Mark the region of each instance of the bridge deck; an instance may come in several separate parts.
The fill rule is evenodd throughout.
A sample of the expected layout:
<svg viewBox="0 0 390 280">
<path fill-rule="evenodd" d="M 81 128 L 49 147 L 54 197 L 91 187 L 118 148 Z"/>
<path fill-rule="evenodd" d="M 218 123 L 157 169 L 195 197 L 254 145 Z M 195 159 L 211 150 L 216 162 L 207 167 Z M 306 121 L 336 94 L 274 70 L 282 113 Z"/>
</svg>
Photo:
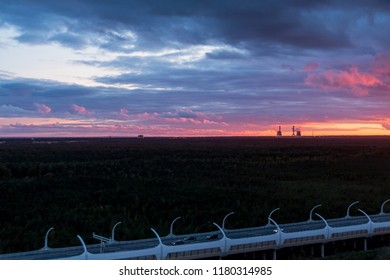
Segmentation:
<svg viewBox="0 0 390 280">
<path fill-rule="evenodd" d="M 284 245 L 289 244 L 324 242 L 326 231 L 325 232 L 326 224 L 323 220 L 315 220 L 296 223 L 283 224 L 279 224 L 280 233 L 276 225 L 270 224 L 264 226 L 239 229 L 227 229 L 223 231 L 229 240 L 235 240 L 233 245 L 225 250 L 230 252 L 239 251 L 263 249 L 280 246 L 283 244 L 277 244 L 280 236 L 292 236 L 288 234 L 296 234 L 291 238 L 286 239 Z M 178 258 L 182 257 L 189 258 L 203 251 L 209 255 L 222 254 L 220 249 L 207 249 L 207 243 L 220 240 L 224 237 L 223 233 L 219 231 L 212 232 L 167 236 L 161 238 L 162 244 L 168 248 L 173 248 L 172 252 L 167 254 L 166 258 Z M 357 232 L 358 228 L 363 235 L 374 234 L 385 234 L 390 233 L 390 214 L 377 214 L 375 215 L 369 215 L 370 219 L 365 216 L 346 217 L 326 220 L 329 226 L 336 229 L 346 227 L 351 228 L 344 232 L 334 233 L 327 238 L 345 239 L 352 238 L 351 232 Z M 150 249 L 159 246 L 159 242 L 156 237 L 147 239 L 106 243 L 87 245 L 87 251 L 92 254 L 125 252 Z M 76 247 L 54 248 L 26 252 L 6 254 L 0 254 L 0 260 L 12 260 L 21 259 L 25 260 L 36 259 L 53 259 L 66 258 L 81 255 L 84 251 L 82 246 L 74 246 Z M 189 248 L 181 245 L 193 245 L 195 249 L 196 245 L 206 245 L 204 249 L 189 250 L 192 254 L 188 254 L 180 248 Z M 359 229 L 371 220 L 376 227 L 376 231 L 370 233 L 365 229 Z M 317 231 L 312 236 L 308 233 L 311 231 Z M 244 240 L 254 240 L 252 243 Z M 318 232 L 324 230 L 323 234 Z M 383 224 L 383 227 L 376 226 Z M 243 240 L 241 245 L 240 240 Z"/>
</svg>

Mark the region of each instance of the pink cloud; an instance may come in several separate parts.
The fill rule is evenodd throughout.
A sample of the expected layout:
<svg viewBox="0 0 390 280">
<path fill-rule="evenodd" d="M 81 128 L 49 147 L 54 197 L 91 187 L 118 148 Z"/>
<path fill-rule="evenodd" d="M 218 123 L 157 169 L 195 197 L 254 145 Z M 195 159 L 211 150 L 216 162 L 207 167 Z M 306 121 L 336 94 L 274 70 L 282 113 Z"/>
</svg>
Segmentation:
<svg viewBox="0 0 390 280">
<path fill-rule="evenodd" d="M 309 63 L 304 67 L 304 71 L 307 72 L 314 72 L 319 66 L 319 64 L 315 62 L 311 62 Z"/>
<path fill-rule="evenodd" d="M 372 87 L 377 86 L 383 85 L 383 82 L 377 77 L 370 73 L 366 72 L 361 72 L 356 66 L 352 66 L 346 70 L 336 71 L 328 70 L 321 73 L 310 73 L 305 80 L 305 84 L 310 86 L 317 87 L 324 89 L 335 90 L 347 90 L 351 92 L 356 95 L 361 96 L 368 95 L 369 93 L 368 89 Z"/>
<path fill-rule="evenodd" d="M 159 124 L 170 124 L 168 123 L 177 124 L 183 124 L 206 125 L 216 125 L 227 126 L 227 123 L 223 122 L 221 117 L 209 116 L 201 112 L 195 112 L 191 110 L 187 109 L 180 109 L 182 110 L 177 110 L 173 112 L 168 112 L 156 113 L 158 112 L 151 113 L 145 112 L 142 114 L 137 114 L 135 117 L 137 120 L 148 121 Z"/>
<path fill-rule="evenodd" d="M 379 55 L 374 59 L 374 60 L 371 67 L 374 74 L 382 79 L 383 81 L 390 82 L 390 53 L 383 53 Z"/>
<path fill-rule="evenodd" d="M 39 112 L 42 114 L 47 114 L 51 112 L 52 111 L 50 107 L 45 104 L 41 103 L 34 103 L 34 104 L 38 111 Z"/>
<path fill-rule="evenodd" d="M 128 110 L 124 108 L 121 108 L 119 112 L 119 115 L 125 119 L 129 119 L 130 117 L 129 113 L 128 115 Z"/>
<path fill-rule="evenodd" d="M 72 104 L 72 108 L 74 112 L 82 114 L 89 114 L 92 113 L 85 108 L 85 107 L 74 104 Z"/>
<path fill-rule="evenodd" d="M 145 112 L 141 114 L 137 114 L 135 117 L 136 119 L 141 120 L 155 120 L 157 118 L 158 114 L 156 113 L 151 113 L 153 114 Z"/>
</svg>

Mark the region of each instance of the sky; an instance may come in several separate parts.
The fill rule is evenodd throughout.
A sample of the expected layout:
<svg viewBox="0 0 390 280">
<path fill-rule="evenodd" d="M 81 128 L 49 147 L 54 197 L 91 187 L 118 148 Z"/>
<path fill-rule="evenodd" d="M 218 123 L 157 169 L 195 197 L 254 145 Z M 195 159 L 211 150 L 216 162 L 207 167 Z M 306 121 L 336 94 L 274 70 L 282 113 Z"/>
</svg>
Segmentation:
<svg viewBox="0 0 390 280">
<path fill-rule="evenodd" d="M 70 0 L 64 1 L 42 0 L 0 0 L 0 137 L 105 136 L 219 136 L 274 136 L 280 125 L 284 135 L 291 135 L 293 124 L 301 130 L 303 136 L 338 135 L 390 135 L 390 1 L 386 0 L 289 0 L 239 0 L 147 0 Z"/>
</svg>

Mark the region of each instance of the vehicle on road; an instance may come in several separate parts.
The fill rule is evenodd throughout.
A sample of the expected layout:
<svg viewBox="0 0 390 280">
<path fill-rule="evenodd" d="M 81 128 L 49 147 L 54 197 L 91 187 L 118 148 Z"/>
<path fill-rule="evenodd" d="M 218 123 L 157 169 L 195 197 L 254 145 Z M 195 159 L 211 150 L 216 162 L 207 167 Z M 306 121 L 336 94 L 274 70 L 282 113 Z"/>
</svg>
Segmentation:
<svg viewBox="0 0 390 280">
<path fill-rule="evenodd" d="M 208 235 L 206 238 L 210 240 L 213 239 L 217 239 L 219 237 L 218 234 L 214 234 L 212 235 Z"/>
<path fill-rule="evenodd" d="M 197 240 L 196 239 L 196 237 L 192 236 L 188 236 L 190 237 L 183 238 L 185 239 L 177 240 L 173 242 L 172 243 L 173 246 L 178 245 L 182 245 L 189 242 Z"/>
</svg>

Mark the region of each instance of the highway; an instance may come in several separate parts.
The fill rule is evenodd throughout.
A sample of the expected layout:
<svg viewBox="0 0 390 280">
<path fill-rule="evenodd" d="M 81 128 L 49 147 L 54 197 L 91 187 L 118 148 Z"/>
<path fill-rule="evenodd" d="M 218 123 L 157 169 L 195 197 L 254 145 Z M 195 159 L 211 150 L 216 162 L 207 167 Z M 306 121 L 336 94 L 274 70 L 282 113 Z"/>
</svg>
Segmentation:
<svg viewBox="0 0 390 280">
<path fill-rule="evenodd" d="M 218 231 L 180 235 L 173 235 L 161 237 L 162 245 L 169 249 L 170 252 L 178 251 L 179 252 L 186 248 L 186 250 L 193 250 L 191 248 L 207 248 L 209 242 L 219 241 L 224 238 L 224 233 L 228 240 L 235 240 L 235 244 L 239 244 L 240 239 L 245 240 L 252 237 L 253 242 L 259 242 L 275 240 L 276 248 L 283 244 L 277 244 L 279 236 L 289 236 L 289 234 L 295 234 L 294 236 L 310 237 L 311 231 L 317 231 L 315 235 L 321 234 L 326 235 L 326 223 L 330 228 L 339 229 L 346 232 L 366 227 L 368 233 L 369 227 L 368 228 L 369 219 L 364 216 L 349 216 L 341 218 L 327 219 L 325 223 L 322 219 L 293 223 L 275 225 L 271 223 L 263 226 L 239 229 L 225 229 L 224 232 Z M 133 251 L 136 257 L 138 251 L 157 248 L 160 244 L 158 238 L 151 238 L 147 239 L 126 241 L 117 241 L 100 244 L 87 245 L 87 251 L 93 254 L 126 252 Z M 0 255 L 0 259 L 14 260 L 19 259 L 29 260 L 36 259 L 41 260 L 66 258 L 81 255 L 84 251 L 83 246 L 74 246 L 76 247 L 54 248 L 45 249 L 27 252 Z M 390 226 L 390 214 L 386 213 L 369 215 L 373 225 L 385 228 Z M 326 238 L 330 241 L 331 236 Z M 279 233 L 278 226 L 281 231 Z"/>
<path fill-rule="evenodd" d="M 366 216 L 360 216 L 358 217 L 348 217 L 344 218 L 334 219 L 327 220 L 329 226 L 334 227 L 342 227 L 347 226 L 364 224 L 370 221 L 368 219 Z"/>
<path fill-rule="evenodd" d="M 389 221 L 390 221 L 390 214 L 377 214 L 375 215 L 369 215 L 372 221 L 378 223 Z"/>
</svg>

